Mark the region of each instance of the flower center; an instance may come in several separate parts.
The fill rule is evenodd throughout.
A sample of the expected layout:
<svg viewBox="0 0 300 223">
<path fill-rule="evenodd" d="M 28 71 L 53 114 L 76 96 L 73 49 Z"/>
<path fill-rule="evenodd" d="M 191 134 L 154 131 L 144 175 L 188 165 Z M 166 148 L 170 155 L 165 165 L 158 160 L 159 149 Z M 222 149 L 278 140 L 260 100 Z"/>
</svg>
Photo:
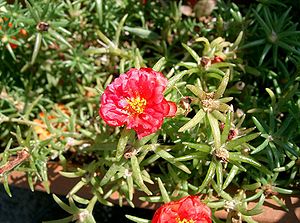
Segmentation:
<svg viewBox="0 0 300 223">
<path fill-rule="evenodd" d="M 192 219 L 188 220 L 185 218 L 184 218 L 181 220 L 180 218 L 176 218 L 176 222 L 179 223 L 195 223 L 194 219 L 193 221 Z"/>
<path fill-rule="evenodd" d="M 140 98 L 140 96 L 138 96 L 134 98 L 126 99 L 126 100 L 128 104 L 125 109 L 131 113 L 132 114 L 138 114 L 136 115 L 143 113 L 144 110 L 146 106 L 147 102 L 144 98 Z"/>
</svg>

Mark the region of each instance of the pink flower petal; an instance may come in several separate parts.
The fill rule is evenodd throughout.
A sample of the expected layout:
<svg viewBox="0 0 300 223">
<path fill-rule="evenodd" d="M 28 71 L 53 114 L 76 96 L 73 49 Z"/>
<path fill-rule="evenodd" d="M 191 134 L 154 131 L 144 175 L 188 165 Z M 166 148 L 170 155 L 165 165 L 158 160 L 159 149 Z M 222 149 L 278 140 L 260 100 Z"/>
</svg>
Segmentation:
<svg viewBox="0 0 300 223">
<path fill-rule="evenodd" d="M 175 103 L 173 102 L 166 101 L 163 94 L 167 84 L 167 79 L 159 72 L 154 71 L 150 68 L 144 68 L 138 69 L 132 68 L 127 73 L 122 74 L 111 83 L 105 90 L 101 98 L 101 104 L 99 114 L 106 123 L 113 126 L 119 126 L 126 125 L 126 128 L 135 130 L 139 139 L 155 132 L 160 128 L 165 117 L 172 117 L 175 115 L 177 108 Z"/>
</svg>

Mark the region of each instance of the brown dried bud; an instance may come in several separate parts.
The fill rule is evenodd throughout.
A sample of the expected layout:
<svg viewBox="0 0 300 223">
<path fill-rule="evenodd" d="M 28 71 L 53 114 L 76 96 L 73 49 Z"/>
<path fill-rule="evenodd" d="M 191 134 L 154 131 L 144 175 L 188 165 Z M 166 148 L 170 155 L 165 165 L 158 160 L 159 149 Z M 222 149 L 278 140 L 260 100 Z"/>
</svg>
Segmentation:
<svg viewBox="0 0 300 223">
<path fill-rule="evenodd" d="M 211 64 L 211 58 L 207 57 L 208 56 L 203 56 L 200 61 L 199 61 L 201 66 L 205 68 L 208 68 Z"/>
<path fill-rule="evenodd" d="M 228 136 L 228 140 L 231 140 L 235 138 L 238 134 L 238 130 L 236 129 L 230 129 L 229 132 Z"/>
<path fill-rule="evenodd" d="M 123 155 L 125 159 L 130 159 L 132 156 L 137 154 L 138 152 L 132 145 L 128 144 L 127 143 L 125 150 L 124 155 Z"/>
<path fill-rule="evenodd" d="M 264 190 L 264 195 L 267 197 L 275 195 L 275 196 L 279 194 L 277 191 L 274 191 L 274 187 L 273 186 L 268 184 L 269 185 L 265 185 L 260 188 L 263 190 Z"/>
<path fill-rule="evenodd" d="M 38 31 L 43 31 L 41 32 L 47 31 L 48 31 L 48 30 L 50 26 L 48 23 L 44 22 L 39 22 L 36 27 Z"/>
<path fill-rule="evenodd" d="M 191 105 L 192 99 L 190 97 L 186 96 L 187 97 L 183 97 L 180 101 L 180 105 L 185 111 L 184 115 L 185 114 L 186 115 L 190 112 L 191 108 L 190 103 Z"/>
<path fill-rule="evenodd" d="M 212 112 L 211 111 L 219 109 L 220 103 L 219 101 L 212 99 L 208 99 L 206 100 L 202 100 L 201 103 L 204 111 L 208 112 Z"/>
<path fill-rule="evenodd" d="M 223 163 L 227 163 L 229 158 L 229 153 L 226 149 L 221 147 L 221 148 L 215 150 L 214 152 L 215 158 L 218 158 L 216 159 Z"/>
</svg>

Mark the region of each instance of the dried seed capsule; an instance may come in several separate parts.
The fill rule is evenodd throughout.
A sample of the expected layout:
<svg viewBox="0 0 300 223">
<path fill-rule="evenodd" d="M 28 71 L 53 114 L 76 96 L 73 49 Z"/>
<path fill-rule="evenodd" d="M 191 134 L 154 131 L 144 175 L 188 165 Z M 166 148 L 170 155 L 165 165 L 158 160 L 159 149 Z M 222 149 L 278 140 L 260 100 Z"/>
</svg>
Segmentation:
<svg viewBox="0 0 300 223">
<path fill-rule="evenodd" d="M 39 22 L 36 27 L 38 31 L 43 31 L 41 32 L 47 31 L 48 31 L 48 30 L 50 26 L 48 23 L 44 22 Z"/>
</svg>

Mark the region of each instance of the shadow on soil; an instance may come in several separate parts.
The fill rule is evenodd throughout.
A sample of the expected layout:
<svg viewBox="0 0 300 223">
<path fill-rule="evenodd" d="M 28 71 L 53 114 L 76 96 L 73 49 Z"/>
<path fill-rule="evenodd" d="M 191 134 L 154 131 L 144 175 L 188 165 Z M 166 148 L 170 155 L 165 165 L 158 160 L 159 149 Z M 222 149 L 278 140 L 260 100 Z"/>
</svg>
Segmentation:
<svg viewBox="0 0 300 223">
<path fill-rule="evenodd" d="M 10 187 L 12 195 L 10 198 L 5 191 L 3 185 L 0 185 L 0 223 L 39 223 L 43 221 L 60 219 L 69 216 L 68 213 L 61 209 L 54 200 L 51 195 L 41 192 L 36 191 L 32 193 L 30 190 L 21 188 L 14 187 Z M 97 203 L 94 209 L 93 214 L 97 223 L 127 223 L 131 222 L 125 216 L 125 214 L 128 214 L 148 219 L 152 218 L 154 212 L 150 210 L 126 207 L 121 208 L 117 206 L 113 207 L 103 206 Z M 63 197 L 59 197 L 64 201 L 66 200 Z"/>
</svg>

